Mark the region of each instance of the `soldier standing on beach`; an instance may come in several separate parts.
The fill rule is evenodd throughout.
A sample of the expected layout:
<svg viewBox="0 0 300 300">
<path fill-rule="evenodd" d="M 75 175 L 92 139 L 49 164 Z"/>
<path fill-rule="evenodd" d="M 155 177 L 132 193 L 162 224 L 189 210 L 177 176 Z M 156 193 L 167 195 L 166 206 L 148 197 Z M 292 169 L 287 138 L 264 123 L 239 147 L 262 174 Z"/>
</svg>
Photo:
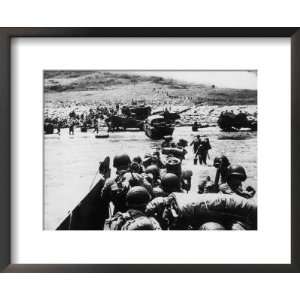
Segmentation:
<svg viewBox="0 0 300 300">
<path fill-rule="evenodd" d="M 197 135 L 190 144 L 190 146 L 193 146 L 193 151 L 195 155 L 201 143 L 201 140 L 200 135 Z"/>
<path fill-rule="evenodd" d="M 69 127 L 69 135 L 74 135 L 74 124 L 72 121 Z"/>
</svg>

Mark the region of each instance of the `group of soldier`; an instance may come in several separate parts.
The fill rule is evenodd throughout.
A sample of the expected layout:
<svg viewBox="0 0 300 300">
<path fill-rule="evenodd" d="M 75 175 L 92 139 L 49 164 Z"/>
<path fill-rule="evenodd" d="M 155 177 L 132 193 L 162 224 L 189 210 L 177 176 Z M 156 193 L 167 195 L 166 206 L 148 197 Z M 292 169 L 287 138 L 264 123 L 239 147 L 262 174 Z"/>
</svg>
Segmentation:
<svg viewBox="0 0 300 300">
<path fill-rule="evenodd" d="M 101 193 L 102 213 L 103 222 L 100 229 L 109 230 L 209 230 L 239 230 L 256 229 L 256 204 L 253 200 L 256 191 L 251 187 L 243 188 L 243 183 L 247 178 L 245 169 L 239 165 L 231 165 L 226 156 L 215 157 L 213 166 L 217 170 L 213 181 L 209 176 L 199 183 L 197 192 L 191 192 L 191 180 L 194 172 L 182 168 L 182 160 L 174 155 L 168 155 L 163 162 L 159 151 L 147 154 L 143 157 L 137 156 L 131 159 L 127 154 L 116 155 L 113 160 L 116 175 L 111 178 L 111 170 L 103 165 L 99 168 L 104 184 Z M 208 140 L 204 142 L 210 146 L 202 150 L 198 150 L 203 142 L 194 140 L 192 144 L 196 156 L 200 153 L 202 163 L 207 164 L 204 152 L 211 148 Z M 185 148 L 186 144 L 181 143 L 180 147 Z"/>
<path fill-rule="evenodd" d="M 193 149 L 195 157 L 194 159 L 195 165 L 198 160 L 199 160 L 199 164 L 202 165 L 202 164 L 207 165 L 207 159 L 209 156 L 209 151 L 211 148 L 209 138 L 205 137 L 202 141 L 200 135 L 197 135 L 191 143 L 190 146 L 193 146 Z"/>
</svg>

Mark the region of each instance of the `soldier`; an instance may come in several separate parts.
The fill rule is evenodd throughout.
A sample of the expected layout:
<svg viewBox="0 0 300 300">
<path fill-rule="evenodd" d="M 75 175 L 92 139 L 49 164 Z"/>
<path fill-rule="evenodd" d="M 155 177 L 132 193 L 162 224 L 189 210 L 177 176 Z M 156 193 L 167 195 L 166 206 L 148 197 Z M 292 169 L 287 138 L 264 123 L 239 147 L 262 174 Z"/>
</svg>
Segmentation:
<svg viewBox="0 0 300 300">
<path fill-rule="evenodd" d="M 139 156 L 137 156 L 133 158 L 133 162 L 135 162 L 141 165 L 142 163 L 142 158 Z"/>
<path fill-rule="evenodd" d="M 184 139 L 179 139 L 178 144 L 177 142 L 177 147 L 184 149 L 188 144 L 188 142 Z"/>
<path fill-rule="evenodd" d="M 169 157 L 168 158 L 166 164 L 166 173 L 172 173 L 176 175 L 177 175 L 180 180 L 180 187 L 185 190 L 188 191 L 189 191 L 191 187 L 191 183 L 192 173 L 190 170 L 186 170 L 182 171 L 181 164 L 181 160 L 175 157 L 171 156 Z"/>
<path fill-rule="evenodd" d="M 180 179 L 178 176 L 173 173 L 167 173 L 162 177 L 161 182 L 161 187 L 166 194 L 169 194 L 173 192 L 182 192 L 181 188 Z"/>
<path fill-rule="evenodd" d="M 214 193 L 218 192 L 218 186 L 214 185 L 216 184 L 211 180 L 210 176 L 208 176 L 198 184 L 198 192 L 199 194 L 208 193 Z"/>
<path fill-rule="evenodd" d="M 155 164 L 149 166 L 145 169 L 145 173 L 147 174 L 151 174 L 152 176 L 152 186 L 155 187 L 159 186 L 161 182 L 160 177 L 160 170 L 157 165 L 153 165 Z"/>
<path fill-rule="evenodd" d="M 198 131 L 198 125 L 197 121 L 195 121 L 192 126 L 192 131 Z"/>
<path fill-rule="evenodd" d="M 195 155 L 196 157 L 198 156 L 199 158 L 199 162 L 201 166 L 202 164 L 202 163 L 206 165 L 207 164 L 206 162 L 208 154 L 208 152 L 211 148 L 211 146 L 208 138 L 205 138 L 204 141 L 201 141 L 197 150 L 196 151 Z"/>
<path fill-rule="evenodd" d="M 152 157 L 152 164 L 158 165 L 156 166 L 160 169 L 166 168 L 165 167 L 165 166 L 161 160 L 160 156 L 160 152 L 158 151 L 154 151 Z"/>
<path fill-rule="evenodd" d="M 143 173 L 143 169 L 142 165 L 141 165 L 136 162 L 134 160 L 131 164 L 130 169 L 132 172 L 140 174 Z"/>
<path fill-rule="evenodd" d="M 145 187 L 139 186 L 134 186 L 128 191 L 125 200 L 125 204 L 127 209 L 134 209 L 139 210 L 142 212 L 144 212 L 147 205 L 151 200 L 152 197 Z"/>
<path fill-rule="evenodd" d="M 162 148 L 170 147 L 171 143 L 173 139 L 172 136 L 164 136 L 163 138 L 164 140 L 162 144 L 161 145 Z"/>
<path fill-rule="evenodd" d="M 142 212 L 138 210 L 130 209 L 129 210 L 123 213 L 119 212 L 117 213 L 112 217 L 106 220 L 105 223 L 104 230 L 161 230 L 160 224 L 152 217 L 148 217 Z"/>
<path fill-rule="evenodd" d="M 201 141 L 200 135 L 197 135 L 190 144 L 190 146 L 193 146 L 193 151 L 195 155 L 200 145 Z"/>
<path fill-rule="evenodd" d="M 98 121 L 96 118 L 94 121 L 94 131 L 97 135 L 99 132 L 99 126 Z"/>
<path fill-rule="evenodd" d="M 142 162 L 143 165 L 145 169 L 152 164 L 152 155 L 150 153 L 146 153 L 144 156 L 144 158 Z"/>
<path fill-rule="evenodd" d="M 140 173 L 139 174 L 143 173 L 143 171 L 142 160 L 140 156 L 138 156 L 133 158 L 133 161 L 131 165 L 131 170 L 136 173 Z"/>
<path fill-rule="evenodd" d="M 114 211 L 124 210 L 125 197 L 129 189 L 129 185 L 128 181 L 125 181 L 124 176 L 129 170 L 131 162 L 130 157 L 126 154 L 122 154 L 120 155 L 116 155 L 113 160 L 113 167 L 116 168 L 116 178 L 111 178 L 106 181 L 101 194 L 101 199 L 105 204 L 107 208 L 107 214 L 109 209 L 110 203 L 114 203 Z"/>
<path fill-rule="evenodd" d="M 118 212 L 111 218 L 106 220 L 104 229 L 107 230 L 161 230 L 159 223 L 152 217 L 148 217 L 144 214 L 146 206 L 151 200 L 151 196 L 147 190 L 143 187 L 139 186 L 135 186 L 130 189 L 127 194 L 125 200 L 126 212 Z"/>
<path fill-rule="evenodd" d="M 69 127 L 69 135 L 74 135 L 74 122 L 71 122 L 70 126 Z"/>
<path fill-rule="evenodd" d="M 205 138 L 203 143 L 202 156 L 202 160 L 205 165 L 208 163 L 206 161 L 208 156 L 209 160 L 210 158 L 208 152 L 211 148 L 211 147 L 210 143 L 209 138 Z"/>
<path fill-rule="evenodd" d="M 235 165 L 231 166 L 231 164 L 228 168 L 227 182 L 223 184 L 221 184 L 219 188 L 221 193 L 228 194 L 236 194 L 240 196 L 249 199 L 247 198 L 252 198 L 255 194 L 256 192 L 253 187 L 249 186 L 244 190 L 241 183 L 247 179 L 246 171 L 242 166 L 238 165 Z"/>
<path fill-rule="evenodd" d="M 215 157 L 213 165 L 217 170 L 215 178 L 215 185 L 217 186 L 219 185 L 219 181 L 221 181 L 221 185 L 222 183 L 226 183 L 227 179 L 228 172 L 228 168 L 230 165 L 229 159 L 225 156 L 223 155 L 219 157 Z"/>
<path fill-rule="evenodd" d="M 61 125 L 60 120 L 57 125 L 57 134 L 60 135 L 61 129 Z"/>
<path fill-rule="evenodd" d="M 180 159 L 173 156 L 169 156 L 167 159 L 166 164 L 166 173 L 172 173 L 176 175 L 180 178 L 182 174 L 181 161 Z"/>
<path fill-rule="evenodd" d="M 224 226 L 219 223 L 215 222 L 209 222 L 202 224 L 199 229 L 200 230 L 226 230 Z"/>
</svg>

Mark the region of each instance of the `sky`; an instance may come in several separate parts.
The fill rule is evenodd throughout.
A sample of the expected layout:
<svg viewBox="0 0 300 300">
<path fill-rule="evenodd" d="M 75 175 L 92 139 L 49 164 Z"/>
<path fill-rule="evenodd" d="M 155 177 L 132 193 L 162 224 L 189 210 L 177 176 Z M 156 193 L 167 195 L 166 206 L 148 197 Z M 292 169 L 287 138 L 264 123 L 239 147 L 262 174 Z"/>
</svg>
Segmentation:
<svg viewBox="0 0 300 300">
<path fill-rule="evenodd" d="M 137 71 L 125 72 L 128 73 L 134 73 L 148 76 L 159 76 L 167 78 L 170 78 L 182 81 L 194 83 L 199 83 L 211 85 L 213 84 L 217 87 L 222 87 L 244 89 L 257 89 L 257 72 L 254 70 L 238 70 L 234 71 Z"/>
</svg>

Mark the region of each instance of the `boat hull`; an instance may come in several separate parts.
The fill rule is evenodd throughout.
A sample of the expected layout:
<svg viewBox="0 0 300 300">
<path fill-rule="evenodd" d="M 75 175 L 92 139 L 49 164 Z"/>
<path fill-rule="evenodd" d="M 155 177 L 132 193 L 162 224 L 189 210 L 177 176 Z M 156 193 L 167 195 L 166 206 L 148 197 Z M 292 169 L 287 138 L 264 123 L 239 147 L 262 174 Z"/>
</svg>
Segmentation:
<svg viewBox="0 0 300 300">
<path fill-rule="evenodd" d="M 105 134 L 101 135 L 95 135 L 95 138 L 99 139 L 104 138 L 108 138 L 109 136 L 109 134 Z"/>
<path fill-rule="evenodd" d="M 105 205 L 104 201 L 101 201 L 101 192 L 105 182 L 104 178 L 101 178 L 91 191 L 85 196 L 82 200 L 65 218 L 59 225 L 56 230 L 99 230 L 103 229 L 105 219 L 108 217 L 107 213 L 108 209 Z"/>
</svg>

